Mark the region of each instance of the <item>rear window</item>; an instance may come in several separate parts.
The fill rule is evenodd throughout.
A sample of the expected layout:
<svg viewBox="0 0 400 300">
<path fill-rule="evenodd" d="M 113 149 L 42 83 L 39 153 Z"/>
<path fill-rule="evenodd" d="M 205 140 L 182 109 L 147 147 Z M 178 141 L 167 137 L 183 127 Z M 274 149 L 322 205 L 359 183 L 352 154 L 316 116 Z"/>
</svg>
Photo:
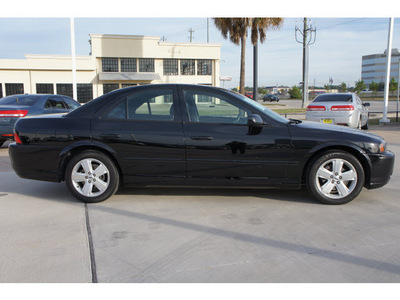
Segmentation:
<svg viewBox="0 0 400 300">
<path fill-rule="evenodd" d="M 12 96 L 8 97 L 2 98 L 0 100 L 0 105 L 14 105 L 29 106 L 33 106 L 36 102 L 38 98 L 36 97 L 23 96 L 21 97 Z"/>
<path fill-rule="evenodd" d="M 317 96 L 313 102 L 351 102 L 352 100 L 352 95 L 340 94 L 323 94 L 325 95 L 321 95 Z"/>
</svg>

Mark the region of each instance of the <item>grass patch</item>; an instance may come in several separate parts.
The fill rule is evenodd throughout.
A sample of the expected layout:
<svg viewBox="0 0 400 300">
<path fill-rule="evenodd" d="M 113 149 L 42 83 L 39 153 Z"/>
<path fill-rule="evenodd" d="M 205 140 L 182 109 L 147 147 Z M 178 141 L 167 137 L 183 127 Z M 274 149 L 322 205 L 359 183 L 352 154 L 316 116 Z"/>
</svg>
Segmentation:
<svg viewBox="0 0 400 300">
<path fill-rule="evenodd" d="M 382 118 L 376 118 L 372 119 L 369 119 L 369 125 L 379 125 L 379 120 Z M 390 119 L 390 123 L 396 123 L 396 117 L 391 117 L 387 119 Z M 400 115 L 399 118 L 400 120 Z"/>
<path fill-rule="evenodd" d="M 304 108 L 288 108 L 284 109 L 274 108 L 270 108 L 275 112 L 280 114 L 301 113 L 305 113 L 306 111 L 306 109 Z"/>
</svg>

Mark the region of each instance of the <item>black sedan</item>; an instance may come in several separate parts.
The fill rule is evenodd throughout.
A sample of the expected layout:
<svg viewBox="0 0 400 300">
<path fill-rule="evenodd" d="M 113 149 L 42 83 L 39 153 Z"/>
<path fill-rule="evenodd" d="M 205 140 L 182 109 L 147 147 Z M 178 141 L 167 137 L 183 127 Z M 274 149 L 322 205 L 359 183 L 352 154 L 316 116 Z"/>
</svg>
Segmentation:
<svg viewBox="0 0 400 300">
<path fill-rule="evenodd" d="M 171 85 L 151 85 L 132 87 L 111 92 L 92 101 L 68 114 L 22 118 L 15 125 L 15 143 L 10 144 L 9 152 L 14 170 L 22 178 L 60 182 L 65 181 L 73 195 L 84 202 L 97 202 L 105 200 L 114 194 L 120 185 L 133 186 L 202 186 L 280 188 L 299 189 L 305 184 L 315 198 L 326 204 L 342 204 L 353 200 L 365 186 L 369 189 L 383 186 L 388 182 L 393 171 L 394 154 L 387 150 L 385 141 L 379 136 L 334 125 L 329 125 L 286 119 L 257 103 L 239 94 L 214 87 L 175 84 Z"/>
<path fill-rule="evenodd" d="M 263 101 L 264 102 L 268 101 L 270 102 L 274 101 L 279 102 L 279 97 L 275 95 L 270 94 L 266 94 L 265 96 L 264 94 Z"/>
<path fill-rule="evenodd" d="M 26 94 L 24 95 L 12 95 L 0 99 L 0 146 L 8 139 L 13 139 L 13 128 L 16 121 L 21 117 L 44 114 L 63 113 L 69 112 L 80 106 L 80 104 L 71 98 L 62 95 L 40 94 Z"/>
</svg>

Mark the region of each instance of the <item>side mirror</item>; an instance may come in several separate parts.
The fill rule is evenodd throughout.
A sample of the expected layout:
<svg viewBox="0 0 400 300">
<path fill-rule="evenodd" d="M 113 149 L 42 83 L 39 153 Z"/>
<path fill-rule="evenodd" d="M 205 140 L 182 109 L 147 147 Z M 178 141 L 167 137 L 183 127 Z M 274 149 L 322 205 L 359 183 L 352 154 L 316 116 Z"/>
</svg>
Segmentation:
<svg viewBox="0 0 400 300">
<path fill-rule="evenodd" d="M 247 121 L 248 126 L 258 127 L 263 125 L 265 124 L 263 120 L 260 116 L 256 114 L 253 114 L 248 116 Z"/>
<path fill-rule="evenodd" d="M 369 107 L 370 105 L 371 104 L 367 102 L 367 103 L 362 104 L 366 107 Z"/>
</svg>

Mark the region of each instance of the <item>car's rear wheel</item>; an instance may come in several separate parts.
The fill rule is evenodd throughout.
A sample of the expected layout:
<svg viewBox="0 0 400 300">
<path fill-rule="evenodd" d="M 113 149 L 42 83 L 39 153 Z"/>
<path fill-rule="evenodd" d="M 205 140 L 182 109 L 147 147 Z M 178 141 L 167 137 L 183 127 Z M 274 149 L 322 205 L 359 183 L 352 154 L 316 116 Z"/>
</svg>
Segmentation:
<svg viewBox="0 0 400 300">
<path fill-rule="evenodd" d="M 83 202 L 92 203 L 100 202 L 105 200 L 111 196 L 117 191 L 119 184 L 119 173 L 113 161 L 106 155 L 100 152 L 89 150 L 91 151 L 85 151 L 73 157 L 69 162 L 67 166 L 65 175 L 66 183 L 69 189 L 74 196 Z"/>
<path fill-rule="evenodd" d="M 349 202 L 356 198 L 361 191 L 363 187 L 365 179 L 365 174 L 362 166 L 358 159 L 349 153 L 341 151 L 329 151 L 319 156 L 311 165 L 308 171 L 306 183 L 309 190 L 320 202 L 327 204 L 344 204 Z"/>
<path fill-rule="evenodd" d="M 365 125 L 361 127 L 361 129 L 366 130 L 369 128 L 369 121 L 368 119 Z"/>
</svg>

